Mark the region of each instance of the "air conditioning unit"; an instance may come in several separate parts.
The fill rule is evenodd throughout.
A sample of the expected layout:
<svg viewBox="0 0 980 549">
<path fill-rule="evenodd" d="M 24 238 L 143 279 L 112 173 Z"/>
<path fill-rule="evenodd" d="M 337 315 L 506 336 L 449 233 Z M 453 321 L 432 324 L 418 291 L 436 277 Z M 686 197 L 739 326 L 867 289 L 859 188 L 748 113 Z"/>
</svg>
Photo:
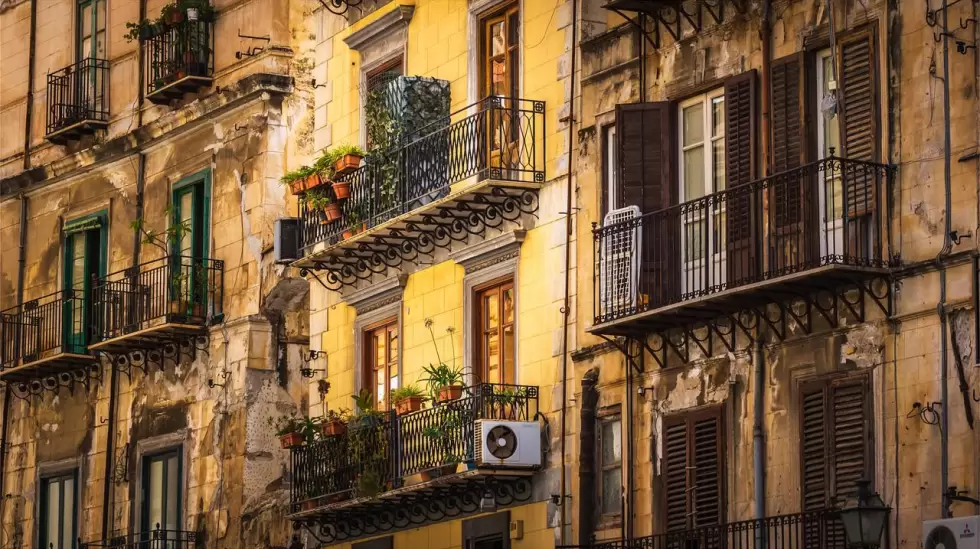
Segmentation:
<svg viewBox="0 0 980 549">
<path fill-rule="evenodd" d="M 980 516 L 971 516 L 966 517 L 927 521 L 923 521 L 923 549 L 980 549 Z"/>
<path fill-rule="evenodd" d="M 542 458 L 541 441 L 541 426 L 535 422 L 526 422 L 487 420 L 477 420 L 475 428 L 475 449 L 477 466 L 506 467 L 537 467 L 541 465 Z"/>
<path fill-rule="evenodd" d="M 638 298 L 638 288 L 641 242 L 640 223 L 631 225 L 626 224 L 619 228 L 605 231 L 600 242 L 599 273 L 599 290 L 600 314 L 604 317 L 613 316 L 636 309 Z M 622 223 L 626 223 L 640 216 L 639 206 L 629 206 L 625 208 L 613 210 L 606 214 L 603 221 L 603 228 Z"/>
<path fill-rule="evenodd" d="M 288 263 L 300 259 L 299 248 L 299 238 L 300 220 L 297 218 L 280 218 L 275 220 L 274 229 L 274 259 L 276 263 Z"/>
</svg>

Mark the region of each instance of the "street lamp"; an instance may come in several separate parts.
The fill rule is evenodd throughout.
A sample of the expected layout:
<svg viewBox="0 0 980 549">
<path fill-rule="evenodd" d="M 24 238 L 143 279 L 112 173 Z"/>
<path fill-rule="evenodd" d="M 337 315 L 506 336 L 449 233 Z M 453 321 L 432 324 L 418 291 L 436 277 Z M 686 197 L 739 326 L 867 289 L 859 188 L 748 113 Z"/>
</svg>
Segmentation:
<svg viewBox="0 0 980 549">
<path fill-rule="evenodd" d="M 848 547 L 852 549 L 866 549 L 879 547 L 884 529 L 886 525 L 890 507 L 886 506 L 878 494 L 870 491 L 870 481 L 862 480 L 857 483 L 857 495 L 853 498 L 849 498 L 840 512 Z"/>
</svg>

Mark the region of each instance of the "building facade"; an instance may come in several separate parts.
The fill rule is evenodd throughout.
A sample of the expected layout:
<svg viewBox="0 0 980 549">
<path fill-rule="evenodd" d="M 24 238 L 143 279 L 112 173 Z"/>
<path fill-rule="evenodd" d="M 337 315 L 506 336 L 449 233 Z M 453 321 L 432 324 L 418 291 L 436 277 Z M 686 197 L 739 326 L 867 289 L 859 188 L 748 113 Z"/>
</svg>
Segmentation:
<svg viewBox="0 0 980 549">
<path fill-rule="evenodd" d="M 0 5 L 3 48 L 0 165 L 0 376 L 4 384 L 0 505 L 3 547 L 102 547 L 264 547 L 288 545 L 293 532 L 281 517 L 288 497 L 285 455 L 268 424 L 268 418 L 306 407 L 301 355 L 307 344 L 307 283 L 273 263 L 274 221 L 296 206 L 279 180 L 287 165 L 312 154 L 312 99 L 309 70 L 314 42 L 304 3 L 265 0 L 222 2 L 15 0 Z"/>
</svg>

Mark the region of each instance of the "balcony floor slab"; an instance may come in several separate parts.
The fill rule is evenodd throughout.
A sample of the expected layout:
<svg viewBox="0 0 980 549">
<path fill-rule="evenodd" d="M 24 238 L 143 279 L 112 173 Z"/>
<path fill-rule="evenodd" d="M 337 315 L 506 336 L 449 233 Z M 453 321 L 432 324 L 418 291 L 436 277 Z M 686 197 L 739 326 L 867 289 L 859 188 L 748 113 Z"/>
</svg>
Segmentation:
<svg viewBox="0 0 980 549">
<path fill-rule="evenodd" d="M 0 372 L 0 380 L 7 382 L 26 382 L 36 379 L 63 374 L 95 365 L 98 359 L 94 355 L 58 352 L 27 362 L 15 367 L 6 369 Z"/>
<path fill-rule="evenodd" d="M 191 337 L 207 334 L 208 329 L 206 325 L 202 324 L 170 323 L 164 323 L 159 325 L 138 330 L 113 338 L 94 343 L 89 346 L 89 350 L 110 353 L 116 353 L 125 352 L 137 349 L 151 348 Z"/>
</svg>

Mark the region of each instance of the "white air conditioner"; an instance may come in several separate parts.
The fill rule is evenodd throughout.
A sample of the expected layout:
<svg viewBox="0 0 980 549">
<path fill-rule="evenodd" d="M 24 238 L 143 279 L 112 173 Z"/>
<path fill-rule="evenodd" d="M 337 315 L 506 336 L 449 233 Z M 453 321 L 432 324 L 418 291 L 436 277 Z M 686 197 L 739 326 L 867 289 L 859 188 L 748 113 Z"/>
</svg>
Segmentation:
<svg viewBox="0 0 980 549">
<path fill-rule="evenodd" d="M 980 516 L 963 517 L 928 521 L 923 521 L 923 549 L 980 549 Z"/>
<path fill-rule="evenodd" d="M 541 440 L 541 428 L 537 422 L 526 422 L 487 420 L 477 420 L 475 427 L 475 445 L 477 466 L 532 467 L 540 466 L 542 461 Z"/>
<path fill-rule="evenodd" d="M 639 223 L 632 224 L 628 222 L 641 216 L 638 206 L 629 206 L 625 208 L 613 210 L 605 214 L 602 227 L 607 228 L 613 225 L 623 223 L 619 228 L 608 229 L 603 233 L 599 253 L 599 290 L 600 312 L 602 317 L 613 316 L 636 309 L 638 294 L 639 264 L 642 234 Z"/>
</svg>

